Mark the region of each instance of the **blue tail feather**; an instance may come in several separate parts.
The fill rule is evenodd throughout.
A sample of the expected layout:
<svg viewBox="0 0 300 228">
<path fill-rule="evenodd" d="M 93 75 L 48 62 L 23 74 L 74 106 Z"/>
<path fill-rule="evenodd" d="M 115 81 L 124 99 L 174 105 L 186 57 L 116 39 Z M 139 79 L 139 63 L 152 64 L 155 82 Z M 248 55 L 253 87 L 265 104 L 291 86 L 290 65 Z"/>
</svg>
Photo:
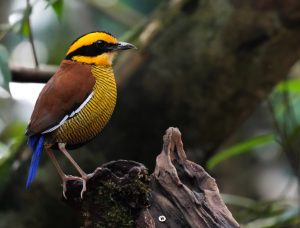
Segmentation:
<svg viewBox="0 0 300 228">
<path fill-rule="evenodd" d="M 30 188 L 29 187 L 35 177 L 39 162 L 41 154 L 42 150 L 43 152 L 44 136 L 42 135 L 36 135 L 34 136 L 30 136 L 28 140 L 28 144 L 33 152 L 30 166 L 26 184 L 26 188 Z"/>
</svg>

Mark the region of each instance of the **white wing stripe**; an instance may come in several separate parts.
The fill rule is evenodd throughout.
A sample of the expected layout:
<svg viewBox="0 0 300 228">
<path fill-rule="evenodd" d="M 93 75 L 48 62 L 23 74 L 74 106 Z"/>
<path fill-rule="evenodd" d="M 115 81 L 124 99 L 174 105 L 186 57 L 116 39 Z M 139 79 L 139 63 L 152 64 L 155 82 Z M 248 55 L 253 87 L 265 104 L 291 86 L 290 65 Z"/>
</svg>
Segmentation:
<svg viewBox="0 0 300 228">
<path fill-rule="evenodd" d="M 48 133 L 53 131 L 60 127 L 67 119 L 72 117 L 80 111 L 88 102 L 92 97 L 94 93 L 93 91 L 78 108 L 69 115 L 67 115 L 61 120 L 59 124 L 56 125 L 51 128 L 46 130 L 41 133 L 42 134 Z"/>
<path fill-rule="evenodd" d="M 70 114 L 70 117 L 72 117 L 80 111 L 88 102 L 92 97 L 94 93 L 93 91 L 80 106 L 74 111 Z"/>
</svg>

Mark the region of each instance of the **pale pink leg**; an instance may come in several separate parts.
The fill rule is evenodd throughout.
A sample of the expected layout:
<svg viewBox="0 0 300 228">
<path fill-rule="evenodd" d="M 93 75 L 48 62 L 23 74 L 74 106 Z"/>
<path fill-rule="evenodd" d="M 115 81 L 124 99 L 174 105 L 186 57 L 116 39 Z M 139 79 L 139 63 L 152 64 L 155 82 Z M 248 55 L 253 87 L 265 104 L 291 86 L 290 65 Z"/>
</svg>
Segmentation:
<svg viewBox="0 0 300 228">
<path fill-rule="evenodd" d="M 58 143 L 58 146 L 60 150 L 73 165 L 79 173 L 80 173 L 81 177 L 77 177 L 71 176 L 67 177 L 69 181 L 70 180 L 78 180 L 82 181 L 83 186 L 82 189 L 81 194 L 81 198 L 83 198 L 83 194 L 86 190 L 86 181 L 92 177 L 92 176 L 86 174 L 75 161 L 68 152 L 65 147 L 66 144 L 64 143 Z M 75 178 L 77 179 L 74 179 Z"/>
<path fill-rule="evenodd" d="M 49 148 L 46 149 L 46 150 L 51 160 L 59 174 L 62 180 L 63 184 L 63 195 L 66 200 L 67 198 L 65 194 L 66 190 L 67 190 L 66 185 L 67 181 L 70 180 L 81 180 L 81 178 L 79 177 L 75 177 L 70 175 L 66 175 L 63 171 L 60 166 L 51 149 Z"/>
</svg>

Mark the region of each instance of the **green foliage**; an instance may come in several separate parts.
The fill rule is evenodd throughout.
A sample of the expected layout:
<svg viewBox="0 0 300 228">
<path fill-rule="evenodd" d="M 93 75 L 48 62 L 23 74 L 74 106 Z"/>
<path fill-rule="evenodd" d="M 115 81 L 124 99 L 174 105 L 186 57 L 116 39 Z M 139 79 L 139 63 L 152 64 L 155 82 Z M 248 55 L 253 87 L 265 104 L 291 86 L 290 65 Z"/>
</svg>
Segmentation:
<svg viewBox="0 0 300 228">
<path fill-rule="evenodd" d="M 58 18 L 61 19 L 63 14 L 64 3 L 63 0 L 48 0 L 48 4 L 47 7 L 51 6 Z"/>
<path fill-rule="evenodd" d="M 299 225 L 300 225 L 299 210 L 299 209 L 294 207 L 292 208 L 288 208 L 277 214 L 276 215 L 258 219 L 243 226 L 244 227 L 248 228 L 265 227 L 289 227 L 293 226 L 295 227 Z"/>
<path fill-rule="evenodd" d="M 279 130 L 286 132 L 287 138 L 298 133 L 300 125 L 299 126 L 300 120 L 300 80 L 287 80 L 282 82 L 275 88 L 274 92 L 270 95 L 271 102 L 274 107 L 273 113 L 276 121 L 278 125 Z"/>
<path fill-rule="evenodd" d="M 8 32 L 12 31 L 16 33 L 21 33 L 24 37 L 28 37 L 30 32 L 29 23 L 29 17 L 32 11 L 32 7 L 31 5 L 27 5 L 25 9 L 19 9 L 12 12 L 10 16 L 14 15 L 13 16 L 18 18 L 20 19 L 17 19 L 13 22 L 9 24 L 0 24 L 0 41 Z"/>
<path fill-rule="evenodd" d="M 274 143 L 279 142 L 283 151 L 291 145 L 292 145 L 294 141 L 299 139 L 300 131 L 300 80 L 293 79 L 291 80 L 286 80 L 278 84 L 271 95 L 269 96 L 268 101 L 270 116 L 274 124 L 273 132 L 266 135 L 252 137 L 242 142 L 239 142 L 221 151 L 214 156 L 207 162 L 207 167 L 212 170 L 217 164 L 230 158 L 245 153 L 250 152 L 262 146 L 266 146 Z M 257 201 L 243 197 L 232 195 L 223 195 L 225 203 L 238 208 L 235 216 L 240 223 L 244 224 L 243 227 L 253 228 L 260 227 L 295 227 L 300 225 L 300 219 L 299 215 L 300 209 L 298 204 L 291 205 L 291 202 L 286 202 L 283 200 L 267 201 Z"/>
<path fill-rule="evenodd" d="M 21 28 L 20 30 L 21 34 L 25 37 L 29 37 L 30 31 L 29 20 L 26 18 L 24 18 L 22 22 Z"/>
<path fill-rule="evenodd" d="M 9 55 L 7 49 L 2 45 L 0 45 L 0 86 L 4 88 L 8 91 L 9 91 L 9 83 L 11 80 L 11 73 L 9 68 L 8 61 Z"/>
<path fill-rule="evenodd" d="M 23 17 L 21 21 L 21 27 L 20 31 L 23 36 L 25 37 L 29 37 L 30 33 L 30 29 L 29 18 L 32 11 L 32 8 L 30 4 L 28 4 L 25 9 L 23 13 Z"/>
<path fill-rule="evenodd" d="M 7 23 L 2 23 L 4 24 L 0 24 L 0 40 L 6 35 L 11 28 L 11 25 Z"/>
<path fill-rule="evenodd" d="M 296 138 L 300 133 L 300 80 L 286 80 L 278 84 L 269 98 L 269 101 L 272 108 L 271 113 L 275 122 L 276 126 L 274 128 L 273 133 L 265 135 L 257 136 L 248 139 L 242 142 L 232 145 L 232 146 L 221 151 L 208 160 L 207 164 L 207 168 L 211 170 L 219 163 L 234 156 L 249 152 L 259 147 L 276 143 L 275 138 L 280 138 L 281 146 L 286 145 Z M 281 132 L 284 132 L 286 138 L 282 139 L 281 137 Z"/>
<path fill-rule="evenodd" d="M 275 91 L 277 93 L 287 93 L 285 92 L 292 93 L 300 93 L 300 80 L 292 79 L 291 80 L 287 80 L 280 83 L 276 86 Z"/>
<path fill-rule="evenodd" d="M 219 152 L 207 161 L 207 168 L 211 170 L 212 169 L 218 164 L 223 161 L 234 156 L 240 155 L 240 154 L 248 152 L 255 148 L 266 145 L 270 144 L 275 143 L 275 139 L 274 134 L 269 134 L 265 135 L 262 135 L 251 138 L 244 141 L 236 144 L 224 150 Z"/>
<path fill-rule="evenodd" d="M 7 125 L 0 134 L 0 191 L 1 191 L 3 187 L 9 179 L 13 161 L 14 161 L 14 157 L 16 153 L 25 140 L 24 130 L 26 126 L 24 122 L 16 121 L 14 121 Z"/>
<path fill-rule="evenodd" d="M 238 211 L 235 214 L 236 218 L 244 225 L 242 227 L 254 228 L 259 227 L 289 227 L 293 226 L 300 225 L 299 206 L 291 205 L 283 200 L 275 201 L 257 201 L 244 197 L 234 195 L 226 194 L 222 194 L 225 203 Z"/>
</svg>

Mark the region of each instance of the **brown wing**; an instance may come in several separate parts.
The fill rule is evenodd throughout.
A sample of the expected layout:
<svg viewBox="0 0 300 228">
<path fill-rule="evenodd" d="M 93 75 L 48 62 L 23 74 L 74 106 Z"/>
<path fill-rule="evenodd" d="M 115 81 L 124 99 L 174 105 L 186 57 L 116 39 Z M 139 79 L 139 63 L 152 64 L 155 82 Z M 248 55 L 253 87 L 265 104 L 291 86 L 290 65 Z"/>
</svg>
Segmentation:
<svg viewBox="0 0 300 228">
<path fill-rule="evenodd" d="M 41 92 L 38 98 L 33 111 L 29 125 L 28 124 L 26 135 L 31 135 L 38 134 L 60 123 L 61 120 L 81 105 L 92 91 L 93 87 L 95 83 L 95 79 L 91 72 L 91 66 L 86 64 L 82 64 L 67 60 L 64 59 L 58 71 L 52 77 L 45 86 Z"/>
</svg>

